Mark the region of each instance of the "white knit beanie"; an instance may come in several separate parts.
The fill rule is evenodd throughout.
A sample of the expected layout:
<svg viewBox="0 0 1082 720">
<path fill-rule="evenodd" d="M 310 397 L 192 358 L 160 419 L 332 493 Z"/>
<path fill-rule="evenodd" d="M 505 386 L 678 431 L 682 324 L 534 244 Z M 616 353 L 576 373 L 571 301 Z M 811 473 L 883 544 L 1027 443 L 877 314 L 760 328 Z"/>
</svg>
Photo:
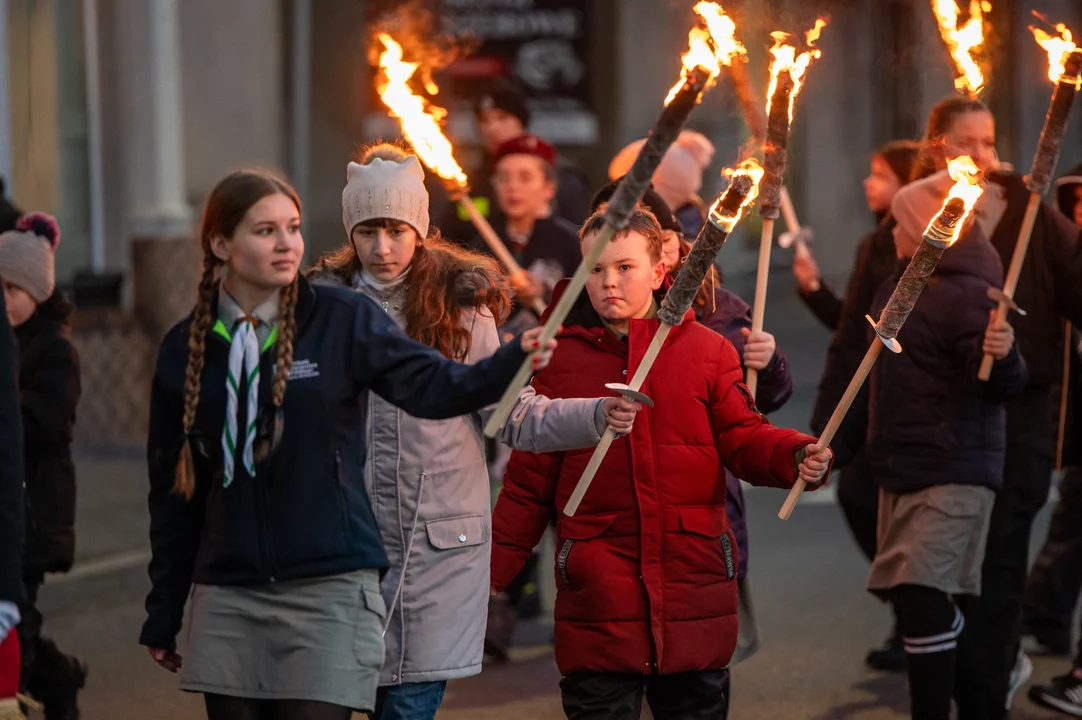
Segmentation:
<svg viewBox="0 0 1082 720">
<path fill-rule="evenodd" d="M 34 213 L 20 218 L 14 230 L 0 234 L 0 278 L 26 291 L 36 303 L 43 303 L 53 294 L 55 287 L 55 251 L 60 239 L 59 229 L 54 218 L 44 213 Z"/>
<path fill-rule="evenodd" d="M 352 162 L 347 165 L 347 182 L 342 195 L 343 219 L 347 235 L 352 235 L 353 229 L 359 224 L 370 220 L 387 218 L 406 223 L 413 227 L 422 239 L 426 237 L 429 227 L 429 196 L 424 184 L 424 172 L 417 158 L 411 155 L 400 162 L 375 158 L 363 165 Z"/>
</svg>

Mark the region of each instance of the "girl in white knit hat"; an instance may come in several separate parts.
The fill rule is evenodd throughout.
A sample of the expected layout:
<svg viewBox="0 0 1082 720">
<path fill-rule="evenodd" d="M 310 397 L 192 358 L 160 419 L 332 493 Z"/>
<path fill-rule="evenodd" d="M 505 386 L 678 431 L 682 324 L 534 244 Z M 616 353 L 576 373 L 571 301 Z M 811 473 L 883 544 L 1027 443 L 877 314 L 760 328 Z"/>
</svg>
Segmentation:
<svg viewBox="0 0 1082 720">
<path fill-rule="evenodd" d="M 80 391 L 79 357 L 69 338 L 72 306 L 54 286 L 55 252 L 61 236 L 55 219 L 41 212 L 21 217 L 13 230 L 0 235 L 0 277 L 3 281 L 6 311 L 17 338 L 26 504 L 22 575 L 27 600 L 19 607 L 22 620 L 18 627 L 23 666 L 22 689 L 45 705 L 47 717 L 76 717 L 76 697 L 85 680 L 85 668 L 77 659 L 61 652 L 53 641 L 42 636 L 42 616 L 35 603 L 46 574 L 69 571 L 74 561 L 76 484 L 70 445 Z"/>
<path fill-rule="evenodd" d="M 488 413 L 482 411 L 439 422 L 415 417 L 376 396 L 366 404 L 367 454 L 364 478 L 391 566 L 380 587 L 389 612 L 384 624 L 386 651 L 373 719 L 431 720 L 440 706 L 447 680 L 480 673 L 489 594 L 490 490 L 482 428 Z M 417 157 L 394 145 L 379 144 L 363 152 L 359 163 L 349 163 L 342 197 L 344 226 L 350 241 L 321 261 L 312 274 L 315 283 L 349 286 L 374 300 L 407 334 L 453 359 L 474 364 L 499 348 L 497 322 L 503 320 L 509 308 L 507 281 L 494 261 L 442 239 L 437 228 L 430 226 L 424 173 Z M 501 438 L 510 445 L 539 452 L 596 445 L 610 418 L 617 429 L 629 430 L 633 407 L 619 398 L 551 401 L 526 389 Z"/>
</svg>

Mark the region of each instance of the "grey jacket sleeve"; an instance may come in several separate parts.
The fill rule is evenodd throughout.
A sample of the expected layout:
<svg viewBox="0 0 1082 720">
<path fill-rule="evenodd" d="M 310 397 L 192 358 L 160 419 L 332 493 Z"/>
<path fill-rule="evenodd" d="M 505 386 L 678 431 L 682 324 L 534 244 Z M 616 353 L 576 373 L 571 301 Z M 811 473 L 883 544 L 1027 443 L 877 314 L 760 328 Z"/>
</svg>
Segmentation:
<svg viewBox="0 0 1082 720">
<path fill-rule="evenodd" d="M 592 447 L 598 444 L 607 426 L 602 398 L 578 399 L 553 399 L 537 394 L 532 385 L 527 385 L 520 393 L 518 400 L 499 437 L 500 441 L 514 449 L 535 453 L 555 452 Z M 471 328 L 472 341 L 466 362 L 473 364 L 493 354 L 499 347 L 499 338 L 495 321 L 487 311 L 480 310 L 465 318 L 464 323 Z M 482 425 L 486 423 L 495 406 L 490 406 L 480 411 Z"/>
</svg>

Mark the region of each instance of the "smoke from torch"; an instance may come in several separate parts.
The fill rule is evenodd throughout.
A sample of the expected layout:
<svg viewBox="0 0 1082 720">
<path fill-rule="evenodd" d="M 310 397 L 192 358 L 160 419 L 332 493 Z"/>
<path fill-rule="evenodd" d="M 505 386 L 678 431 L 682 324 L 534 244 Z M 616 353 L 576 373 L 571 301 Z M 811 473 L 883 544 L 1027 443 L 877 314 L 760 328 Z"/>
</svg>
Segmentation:
<svg viewBox="0 0 1082 720">
<path fill-rule="evenodd" d="M 932 5 L 942 37 L 947 46 L 956 70 L 955 88 L 975 98 L 984 88 L 984 77 L 974 57 L 974 50 L 980 47 L 984 41 L 983 30 L 983 12 L 991 12 L 991 3 L 986 0 L 970 0 L 969 10 L 970 18 L 962 27 L 958 28 L 959 9 L 955 0 L 932 0 Z"/>
</svg>

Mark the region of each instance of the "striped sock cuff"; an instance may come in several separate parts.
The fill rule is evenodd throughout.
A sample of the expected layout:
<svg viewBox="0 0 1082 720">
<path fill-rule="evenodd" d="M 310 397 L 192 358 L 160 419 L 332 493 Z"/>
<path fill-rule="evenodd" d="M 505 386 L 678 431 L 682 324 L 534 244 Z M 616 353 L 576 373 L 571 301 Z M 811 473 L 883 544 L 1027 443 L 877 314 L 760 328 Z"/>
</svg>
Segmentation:
<svg viewBox="0 0 1082 720">
<path fill-rule="evenodd" d="M 963 631 L 965 623 L 963 613 L 956 607 L 954 620 L 950 631 L 932 636 L 920 637 L 903 637 L 904 649 L 907 654 L 928 654 L 948 651 L 957 648 L 957 641 Z"/>
</svg>

